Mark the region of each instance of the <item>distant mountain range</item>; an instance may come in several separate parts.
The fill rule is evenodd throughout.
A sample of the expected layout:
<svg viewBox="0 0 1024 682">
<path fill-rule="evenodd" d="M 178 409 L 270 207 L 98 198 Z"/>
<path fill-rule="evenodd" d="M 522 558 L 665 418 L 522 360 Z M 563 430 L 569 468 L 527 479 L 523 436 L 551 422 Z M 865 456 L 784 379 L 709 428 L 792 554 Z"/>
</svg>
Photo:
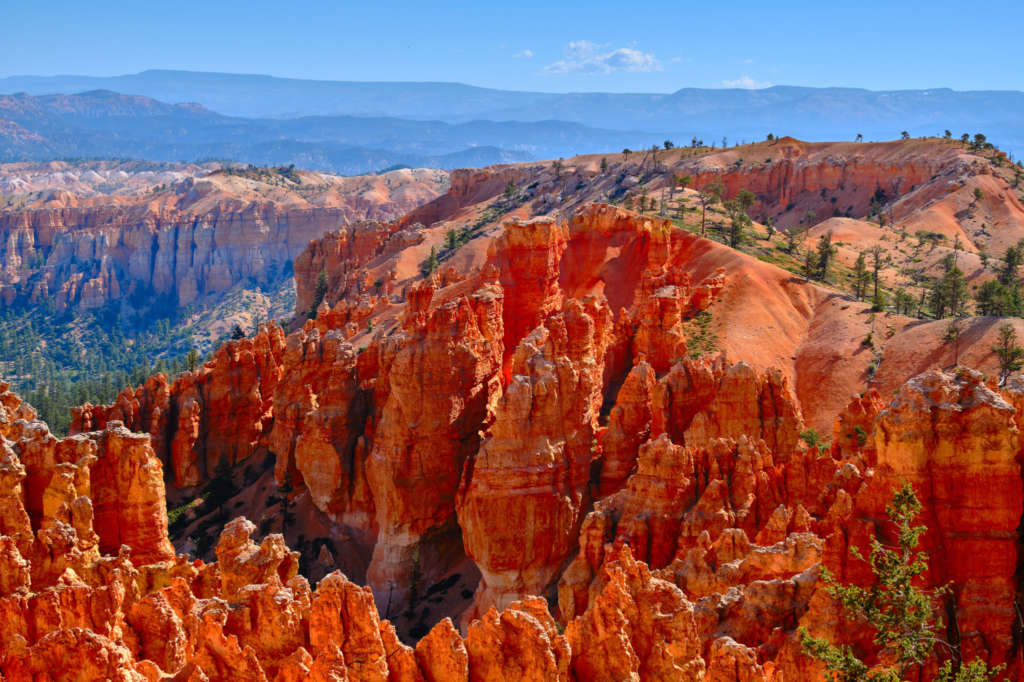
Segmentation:
<svg viewBox="0 0 1024 682">
<path fill-rule="evenodd" d="M 99 90 L 70 95 L 0 95 L 0 161 L 78 157 L 137 158 L 161 161 L 191 161 L 214 158 L 268 165 L 293 165 L 351 175 L 398 166 L 456 168 L 574 155 L 578 151 L 650 145 L 657 135 L 593 129 L 580 124 L 559 121 L 505 122 L 478 121 L 454 124 L 442 122 L 379 117 L 323 116 L 277 119 L 223 116 L 197 104 L 169 104 L 142 96 Z"/>
<path fill-rule="evenodd" d="M 394 164 L 445 166 L 543 158 L 644 146 L 670 139 L 685 145 L 693 136 L 714 143 L 759 140 L 769 133 L 793 135 L 808 140 L 851 139 L 861 133 L 865 139 L 894 139 L 905 129 L 913 136 L 983 132 L 1000 147 L 1021 156 L 1024 151 L 1024 92 L 929 90 L 875 91 L 848 88 L 682 89 L 671 94 L 547 93 L 496 90 L 453 83 L 354 82 L 287 79 L 267 76 L 176 71 L 149 71 L 113 77 L 63 76 L 16 76 L 0 79 L 0 92 L 40 97 L 36 106 L 47 116 L 47 134 L 31 120 L 13 118 L 6 105 L 0 105 L 0 154 L 33 154 L 44 149 L 65 149 L 80 142 L 85 154 L 109 147 L 131 155 L 164 160 L 193 160 L 199 156 L 225 156 L 258 163 L 290 163 L 339 172 L 360 172 Z M 114 94 L 131 93 L 158 101 L 151 103 Z M 47 96 L 82 92 L 80 100 Z M 192 104 L 167 110 L 165 102 Z M 30 98 L 20 97 L 18 107 L 30 106 Z M 44 142 L 29 139 L 33 133 L 45 138 Z"/>
</svg>

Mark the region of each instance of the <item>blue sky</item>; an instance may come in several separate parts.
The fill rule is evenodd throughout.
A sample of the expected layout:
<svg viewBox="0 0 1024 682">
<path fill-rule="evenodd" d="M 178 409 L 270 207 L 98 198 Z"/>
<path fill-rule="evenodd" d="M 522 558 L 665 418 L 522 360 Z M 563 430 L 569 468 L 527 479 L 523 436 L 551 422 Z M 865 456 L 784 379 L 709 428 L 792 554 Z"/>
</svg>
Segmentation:
<svg viewBox="0 0 1024 682">
<path fill-rule="evenodd" d="M 1024 18 L 1024 2 L 875 2 L 641 2 L 541 3 L 451 2 L 435 6 L 421 2 L 290 2 L 194 0 L 139 2 L 4 0 L 0 28 L 0 76 L 69 74 L 116 75 L 154 68 L 250 73 L 337 80 L 455 81 L 496 88 L 550 91 L 617 91 L 671 92 L 682 87 L 760 87 L 768 85 L 846 86 L 882 89 L 950 87 L 957 89 L 1024 89 L 1024 58 L 1020 49 Z"/>
</svg>

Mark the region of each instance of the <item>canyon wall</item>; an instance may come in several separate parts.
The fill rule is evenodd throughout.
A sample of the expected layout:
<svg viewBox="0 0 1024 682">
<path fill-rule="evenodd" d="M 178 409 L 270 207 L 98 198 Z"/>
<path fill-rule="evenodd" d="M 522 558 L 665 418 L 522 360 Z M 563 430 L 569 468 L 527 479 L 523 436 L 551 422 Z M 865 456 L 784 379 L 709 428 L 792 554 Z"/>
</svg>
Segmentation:
<svg viewBox="0 0 1024 682">
<path fill-rule="evenodd" d="M 0 257 L 5 265 L 0 277 L 0 299 L 6 305 L 52 301 L 57 310 L 98 308 L 131 296 L 134 307 L 143 307 L 147 300 L 161 297 L 172 305 L 185 306 L 206 295 L 224 292 L 248 279 L 260 283 L 276 282 L 289 275 L 289 266 L 310 241 L 341 225 L 364 219 L 392 218 L 436 196 L 445 188 L 437 171 L 401 171 L 359 183 L 359 179 L 343 179 L 304 173 L 305 183 L 283 188 L 220 173 L 183 179 L 167 188 L 130 196 L 78 197 L 67 192 L 54 192 L 46 199 L 0 211 Z"/>
<path fill-rule="evenodd" d="M 762 163 L 760 159 L 743 160 L 736 166 L 728 165 L 727 153 L 693 163 L 693 188 L 702 189 L 715 182 L 721 184 L 723 198 L 731 198 L 744 189 L 753 193 L 760 200 L 753 212 L 754 216 L 782 217 L 780 225 L 787 227 L 803 221 L 805 210 L 814 210 L 819 221 L 833 215 L 866 216 L 878 192 L 883 203 L 906 194 L 941 175 L 951 178 L 968 172 L 968 162 L 958 159 L 951 148 L 940 154 L 932 148 L 908 152 L 907 148 L 899 143 L 873 144 L 858 150 L 857 145 L 843 145 L 842 153 L 834 146 L 815 145 L 784 136 L 769 146 L 770 160 Z"/>
</svg>

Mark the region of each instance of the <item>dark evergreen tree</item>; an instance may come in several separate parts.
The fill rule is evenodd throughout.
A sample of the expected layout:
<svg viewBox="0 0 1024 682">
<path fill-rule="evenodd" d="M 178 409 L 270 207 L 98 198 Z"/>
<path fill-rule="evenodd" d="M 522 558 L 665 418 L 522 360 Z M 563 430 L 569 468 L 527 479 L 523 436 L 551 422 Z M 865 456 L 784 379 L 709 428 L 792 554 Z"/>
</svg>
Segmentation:
<svg viewBox="0 0 1024 682">
<path fill-rule="evenodd" d="M 232 467 L 226 455 L 222 453 L 219 458 L 212 477 L 204 492 L 206 504 L 213 508 L 220 508 L 226 510 L 226 502 L 238 493 L 238 488 L 234 481 Z"/>
<path fill-rule="evenodd" d="M 1017 342 L 1017 333 L 1013 326 L 1007 322 L 999 327 L 999 336 L 996 344 L 992 345 L 992 350 L 999 360 L 1000 372 L 999 382 L 1001 386 L 1010 374 L 1019 370 L 1024 364 L 1024 350 Z"/>
<path fill-rule="evenodd" d="M 872 260 L 872 276 L 873 288 L 872 297 L 876 298 L 879 293 L 880 271 L 888 264 L 890 260 L 889 256 L 881 246 L 876 244 L 869 250 Z"/>
<path fill-rule="evenodd" d="M 828 232 L 820 237 L 816 248 L 817 264 L 817 271 L 816 275 L 817 279 L 824 282 L 828 281 L 829 268 L 833 257 L 837 250 L 832 241 L 832 233 Z"/>
<path fill-rule="evenodd" d="M 429 276 L 437 270 L 439 263 L 439 261 L 436 247 L 432 246 L 428 259 L 425 265 L 425 270 L 424 275 Z"/>
<path fill-rule="evenodd" d="M 316 317 L 319 306 L 325 297 L 328 290 L 328 277 L 325 269 L 321 269 L 317 277 L 315 285 L 313 298 L 310 305 L 306 312 L 307 318 L 312 319 Z"/>
<path fill-rule="evenodd" d="M 910 316 L 917 314 L 917 303 L 915 297 L 902 288 L 898 288 L 895 292 L 894 297 L 894 302 L 897 314 L 901 314 Z"/>
<path fill-rule="evenodd" d="M 854 296 L 859 300 L 863 300 L 868 286 L 871 281 L 871 274 L 867 271 L 866 260 L 864 254 L 860 253 L 855 262 L 852 274 L 852 284 Z"/>
<path fill-rule="evenodd" d="M 998 277 L 999 282 L 1006 286 L 1010 286 L 1017 283 L 1018 270 L 1024 259 L 1024 240 L 1021 240 L 1015 245 L 1008 248 L 1004 254 L 1003 259 L 1003 263 L 999 270 Z"/>
<path fill-rule="evenodd" d="M 967 284 L 963 272 L 952 263 L 951 255 L 945 262 L 945 274 L 933 283 L 929 296 L 929 300 L 933 315 L 937 319 L 952 316 L 958 316 L 964 313 L 968 297 Z"/>
<path fill-rule="evenodd" d="M 978 315 L 991 316 L 1016 316 L 1021 314 L 1021 299 L 1019 286 L 1007 286 L 996 280 L 988 280 L 979 287 L 975 295 Z"/>
<path fill-rule="evenodd" d="M 814 278 L 819 271 L 818 266 L 816 250 L 809 248 L 804 248 L 804 257 L 801 272 L 805 278 L 809 281 Z"/>
</svg>

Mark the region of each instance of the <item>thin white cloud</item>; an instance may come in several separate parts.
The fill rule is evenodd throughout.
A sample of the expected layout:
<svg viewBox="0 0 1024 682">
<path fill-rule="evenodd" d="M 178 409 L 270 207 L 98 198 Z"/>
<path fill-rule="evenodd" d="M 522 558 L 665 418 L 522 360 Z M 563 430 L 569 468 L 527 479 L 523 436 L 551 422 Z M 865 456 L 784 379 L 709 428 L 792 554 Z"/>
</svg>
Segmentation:
<svg viewBox="0 0 1024 682">
<path fill-rule="evenodd" d="M 614 71 L 653 71 L 661 69 L 661 64 L 654 55 L 632 48 L 621 48 L 613 49 L 584 40 L 568 42 L 565 58 L 544 67 L 545 72 L 561 74 L 574 73 L 608 74 Z"/>
<path fill-rule="evenodd" d="M 748 64 L 753 64 L 754 62 L 755 61 L 751 58 L 747 58 L 743 60 L 743 63 Z"/>
<path fill-rule="evenodd" d="M 744 75 L 735 80 L 722 80 L 722 86 L 726 88 L 755 89 L 759 89 L 771 87 L 772 83 L 766 81 L 762 82 L 757 81 L 746 75 Z"/>
<path fill-rule="evenodd" d="M 673 57 L 669 60 L 673 63 L 678 63 L 682 61 L 682 58 L 677 56 L 678 57 Z"/>
<path fill-rule="evenodd" d="M 514 58 L 531 59 L 534 55 L 533 51 L 529 49 L 525 49 L 513 55 Z"/>
</svg>

